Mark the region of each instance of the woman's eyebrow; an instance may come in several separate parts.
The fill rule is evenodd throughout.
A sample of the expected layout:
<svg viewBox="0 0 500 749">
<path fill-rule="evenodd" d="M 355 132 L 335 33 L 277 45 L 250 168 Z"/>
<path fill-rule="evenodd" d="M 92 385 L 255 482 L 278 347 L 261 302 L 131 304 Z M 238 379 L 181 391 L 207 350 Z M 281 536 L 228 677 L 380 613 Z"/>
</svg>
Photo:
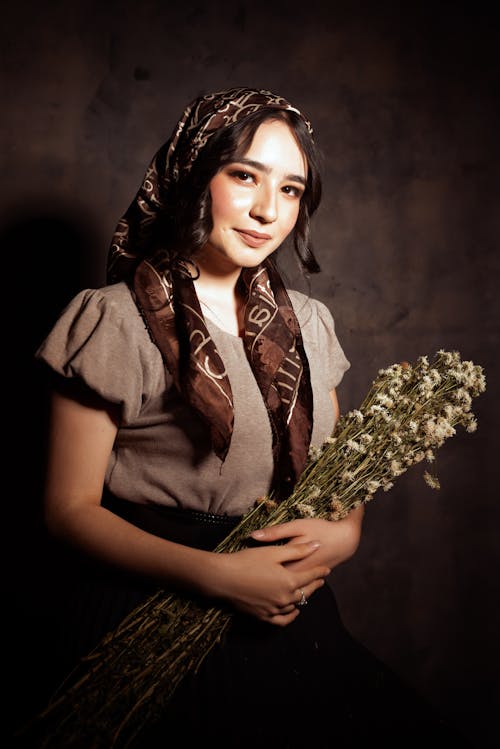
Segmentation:
<svg viewBox="0 0 500 749">
<path fill-rule="evenodd" d="M 271 168 L 264 164 L 255 160 L 244 158 L 235 159 L 235 163 L 248 165 L 268 175 L 272 170 Z M 304 177 L 300 175 L 290 174 L 283 177 L 287 180 L 294 181 L 306 186 L 306 181 Z"/>
</svg>

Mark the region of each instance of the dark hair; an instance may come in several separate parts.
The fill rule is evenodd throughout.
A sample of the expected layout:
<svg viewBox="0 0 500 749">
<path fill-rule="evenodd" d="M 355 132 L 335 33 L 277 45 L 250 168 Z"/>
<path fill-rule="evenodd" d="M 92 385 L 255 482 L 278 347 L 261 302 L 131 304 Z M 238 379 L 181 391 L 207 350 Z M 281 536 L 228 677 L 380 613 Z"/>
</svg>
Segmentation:
<svg viewBox="0 0 500 749">
<path fill-rule="evenodd" d="M 290 126 L 307 161 L 308 171 L 305 191 L 301 199 L 298 218 L 292 234 L 293 246 L 303 271 L 316 274 L 320 269 L 312 250 L 310 239 L 310 219 L 320 203 L 322 188 L 319 166 L 319 155 L 302 117 L 294 111 L 267 107 L 258 110 L 244 119 L 213 134 L 186 176 L 181 178 L 173 187 L 166 204 L 173 207 L 173 212 L 163 216 L 161 223 L 161 236 L 156 246 L 166 251 L 166 263 L 170 263 L 179 256 L 189 258 L 206 243 L 212 229 L 211 201 L 209 182 L 225 164 L 235 161 L 247 151 L 258 128 L 264 121 L 279 120 Z"/>
</svg>

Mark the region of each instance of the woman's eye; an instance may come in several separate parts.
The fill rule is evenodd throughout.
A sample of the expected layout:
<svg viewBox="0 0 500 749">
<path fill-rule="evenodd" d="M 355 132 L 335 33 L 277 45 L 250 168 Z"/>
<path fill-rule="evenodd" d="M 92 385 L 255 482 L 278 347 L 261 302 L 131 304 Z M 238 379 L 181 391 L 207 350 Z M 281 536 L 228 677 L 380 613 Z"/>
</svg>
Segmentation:
<svg viewBox="0 0 500 749">
<path fill-rule="evenodd" d="M 300 198 L 303 194 L 303 189 L 292 185 L 287 185 L 282 188 L 284 193 L 291 196 L 291 197 L 295 197 Z"/>
<path fill-rule="evenodd" d="M 240 170 L 236 170 L 231 173 L 231 176 L 235 177 L 237 179 L 242 182 L 248 182 L 253 181 L 253 175 L 245 171 Z"/>
</svg>

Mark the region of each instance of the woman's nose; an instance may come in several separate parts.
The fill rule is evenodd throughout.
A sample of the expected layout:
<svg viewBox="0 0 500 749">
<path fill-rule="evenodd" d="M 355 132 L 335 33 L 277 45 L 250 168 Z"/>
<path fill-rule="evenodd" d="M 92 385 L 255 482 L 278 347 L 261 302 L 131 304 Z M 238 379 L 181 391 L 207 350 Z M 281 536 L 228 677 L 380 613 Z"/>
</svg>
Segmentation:
<svg viewBox="0 0 500 749">
<path fill-rule="evenodd" d="M 257 191 L 256 190 L 254 201 L 251 210 L 251 216 L 262 223 L 271 223 L 276 221 L 278 213 L 278 205 L 276 191 L 270 186 L 261 185 Z"/>
</svg>

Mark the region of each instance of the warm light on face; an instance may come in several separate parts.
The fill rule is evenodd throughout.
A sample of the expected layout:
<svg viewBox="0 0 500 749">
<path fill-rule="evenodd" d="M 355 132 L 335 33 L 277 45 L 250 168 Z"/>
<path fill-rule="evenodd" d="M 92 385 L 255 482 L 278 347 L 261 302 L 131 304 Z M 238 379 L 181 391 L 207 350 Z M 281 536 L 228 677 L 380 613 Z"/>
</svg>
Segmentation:
<svg viewBox="0 0 500 749">
<path fill-rule="evenodd" d="M 259 126 L 247 151 L 239 160 L 226 165 L 210 181 L 213 226 L 208 243 L 203 252 L 205 257 L 209 254 L 213 260 L 228 268 L 255 267 L 280 246 L 294 227 L 299 213 L 300 203 L 306 185 L 307 167 L 305 158 L 289 126 L 281 121 L 268 121 Z"/>
</svg>

